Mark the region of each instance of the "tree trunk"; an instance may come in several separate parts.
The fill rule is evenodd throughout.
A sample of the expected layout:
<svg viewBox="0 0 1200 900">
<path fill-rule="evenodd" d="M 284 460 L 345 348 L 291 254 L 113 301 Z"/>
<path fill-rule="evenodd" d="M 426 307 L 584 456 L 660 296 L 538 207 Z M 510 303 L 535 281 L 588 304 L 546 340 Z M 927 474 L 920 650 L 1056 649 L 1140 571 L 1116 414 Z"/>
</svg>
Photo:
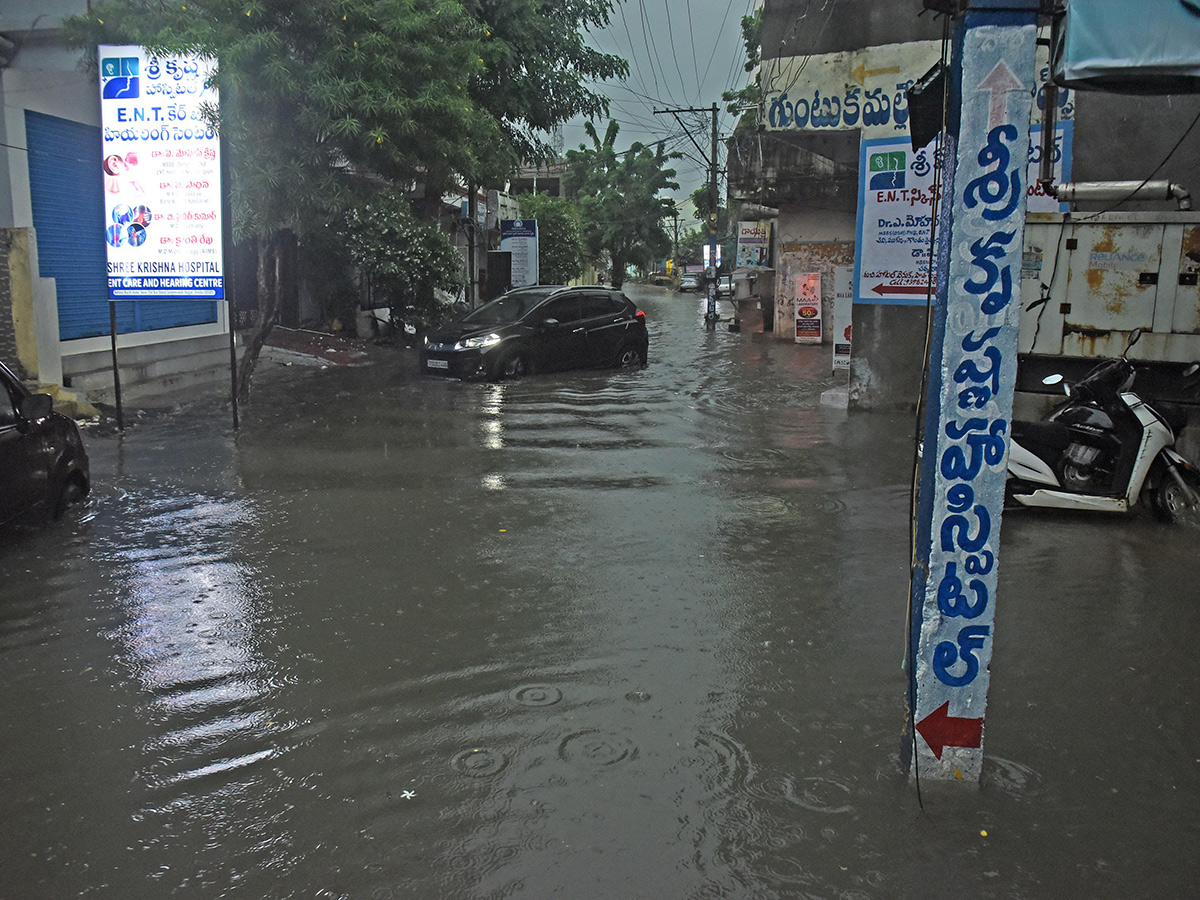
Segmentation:
<svg viewBox="0 0 1200 900">
<path fill-rule="evenodd" d="M 244 403 L 249 397 L 251 381 L 261 349 L 274 326 L 279 304 L 279 269 L 278 236 L 274 235 L 268 238 L 257 238 L 257 297 L 259 320 L 255 329 L 246 343 L 244 354 L 240 362 L 238 371 L 239 401 Z"/>
<path fill-rule="evenodd" d="M 615 250 L 611 250 L 610 255 L 612 266 L 612 270 L 610 274 L 610 281 L 614 289 L 621 289 L 625 276 L 625 260 L 623 256 Z"/>
</svg>

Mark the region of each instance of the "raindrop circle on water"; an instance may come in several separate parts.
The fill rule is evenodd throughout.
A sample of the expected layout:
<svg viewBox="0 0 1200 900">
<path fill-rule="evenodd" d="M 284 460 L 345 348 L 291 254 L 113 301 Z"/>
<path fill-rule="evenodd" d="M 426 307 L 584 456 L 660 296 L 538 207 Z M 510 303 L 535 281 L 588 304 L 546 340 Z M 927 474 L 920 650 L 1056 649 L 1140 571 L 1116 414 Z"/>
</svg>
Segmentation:
<svg viewBox="0 0 1200 900">
<path fill-rule="evenodd" d="M 606 766 L 620 762 L 630 757 L 634 752 L 633 746 L 626 740 L 617 736 L 607 735 L 597 730 L 588 730 L 569 735 L 560 742 L 559 754 L 565 761 L 598 766 Z"/>
<path fill-rule="evenodd" d="M 850 786 L 829 778 L 817 777 L 804 778 L 805 785 L 797 792 L 791 783 L 787 784 L 785 793 L 786 799 L 808 810 L 819 813 L 838 814 L 851 812 L 852 806 L 844 801 L 852 794 Z"/>
<path fill-rule="evenodd" d="M 745 512 L 760 518 L 779 517 L 786 515 L 788 511 L 787 503 L 776 497 L 765 496 L 754 498 L 743 498 L 735 502 L 736 506 Z"/>
<path fill-rule="evenodd" d="M 642 691 L 633 691 L 626 694 L 625 697 L 628 701 L 636 703 L 643 703 L 647 702 L 651 699 L 651 695 L 649 693 Z"/>
<path fill-rule="evenodd" d="M 984 787 L 997 789 L 1016 798 L 1025 799 L 1037 796 L 1041 788 L 1041 778 L 1033 769 L 1018 763 L 997 757 L 986 757 L 980 780 Z"/>
<path fill-rule="evenodd" d="M 748 448 L 732 448 L 721 451 L 721 455 L 728 460 L 739 463 L 750 464 L 771 462 L 780 459 L 783 455 L 782 451 L 777 448 L 765 447 L 750 447 Z"/>
<path fill-rule="evenodd" d="M 515 702 L 528 707 L 541 707 L 548 706 L 558 703 L 563 697 L 562 691 L 555 687 L 539 685 L 528 685 L 516 689 L 509 694 Z"/>
<path fill-rule="evenodd" d="M 508 762 L 507 758 L 503 753 L 485 748 L 474 748 L 458 752 L 451 760 L 451 767 L 461 774 L 477 778 L 494 776 L 500 772 L 506 767 Z"/>
</svg>

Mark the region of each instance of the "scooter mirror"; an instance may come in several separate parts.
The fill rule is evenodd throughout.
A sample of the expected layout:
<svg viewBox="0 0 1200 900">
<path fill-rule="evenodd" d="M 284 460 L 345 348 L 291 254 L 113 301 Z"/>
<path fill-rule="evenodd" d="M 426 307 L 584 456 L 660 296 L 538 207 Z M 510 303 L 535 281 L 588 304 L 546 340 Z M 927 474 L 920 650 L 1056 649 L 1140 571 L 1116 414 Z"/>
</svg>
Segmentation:
<svg viewBox="0 0 1200 900">
<path fill-rule="evenodd" d="M 1055 373 L 1047 376 L 1042 379 L 1042 383 L 1049 386 L 1057 385 L 1063 381 L 1063 375 L 1059 373 Z"/>
<path fill-rule="evenodd" d="M 1145 329 L 1141 327 L 1137 327 L 1131 331 L 1123 356 L 1128 354 L 1128 351 L 1137 343 Z"/>
</svg>

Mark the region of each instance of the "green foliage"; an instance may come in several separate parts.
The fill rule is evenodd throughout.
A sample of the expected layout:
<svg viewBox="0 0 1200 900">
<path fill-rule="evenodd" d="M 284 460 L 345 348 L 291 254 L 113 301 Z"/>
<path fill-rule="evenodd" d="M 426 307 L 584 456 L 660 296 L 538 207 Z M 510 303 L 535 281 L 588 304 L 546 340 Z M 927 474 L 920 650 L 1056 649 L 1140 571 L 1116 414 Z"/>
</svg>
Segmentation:
<svg viewBox="0 0 1200 900">
<path fill-rule="evenodd" d="M 397 183 L 412 182 L 432 163 L 469 174 L 501 169 L 515 160 L 511 152 L 498 160 L 494 148 L 505 145 L 496 121 L 478 114 L 463 88 L 467 79 L 484 68 L 479 60 L 484 29 L 457 4 L 438 0 L 334 0 L 330 2 L 296 3 L 267 0 L 197 0 L 173 5 L 151 0 L 101 0 L 88 15 L 68 22 L 69 34 L 78 47 L 92 47 L 99 43 L 135 43 L 162 52 L 200 51 L 218 58 L 222 129 L 231 149 L 235 231 L 240 235 L 264 235 L 285 227 L 303 233 L 329 220 L 364 193 L 362 176 L 371 173 Z M 472 151 L 486 147 L 486 157 Z"/>
<path fill-rule="evenodd" d="M 522 218 L 538 220 L 538 234 L 539 281 L 546 284 L 566 284 L 582 273 L 583 250 L 578 209 L 571 201 L 546 194 L 530 194 L 519 197 Z"/>
<path fill-rule="evenodd" d="M 611 0 L 466 0 L 464 7 L 484 26 L 485 36 L 481 57 L 484 68 L 471 79 L 470 97 L 499 122 L 511 146 L 525 160 L 543 160 L 552 154 L 543 137 L 553 128 L 577 116 L 590 118 L 607 114 L 608 100 L 585 85 L 628 76 L 629 66 L 624 59 L 597 51 L 586 44 L 584 32 L 606 26 L 613 7 Z"/>
<path fill-rule="evenodd" d="M 614 145 L 619 129 L 617 122 L 610 122 L 602 141 L 591 122 L 584 126 L 594 145 L 567 152 L 568 169 L 563 182 L 568 194 L 574 198 L 580 210 L 585 248 L 595 259 L 607 254 L 611 264 L 612 282 L 617 288 L 624 282 L 626 265 L 647 266 L 654 260 L 670 253 L 671 241 L 662 221 L 676 213 L 673 199 L 658 197 L 660 192 L 679 187 L 674 180 L 675 170 L 665 166 L 679 154 L 666 154 L 662 142 L 652 148 L 636 142 L 627 151 L 617 152 Z"/>
<path fill-rule="evenodd" d="M 728 112 L 739 118 L 734 133 L 738 135 L 757 130 L 759 118 L 758 111 L 762 102 L 762 95 L 759 75 L 755 72 L 761 60 L 761 36 L 763 24 L 763 8 L 759 7 L 752 15 L 744 16 L 741 21 L 742 36 L 748 58 L 744 68 L 747 73 L 755 73 L 753 79 L 740 90 L 723 92 L 722 96 Z"/>
<path fill-rule="evenodd" d="M 283 227 L 303 234 L 336 217 L 341 210 L 372 195 L 380 178 L 401 186 L 425 181 L 436 198 L 454 173 L 470 183 L 494 182 L 512 170 L 522 157 L 545 147 L 537 135 L 577 114 L 603 110 L 605 100 L 584 84 L 626 73 L 624 61 L 586 48 L 580 29 L 602 26 L 612 8 L 606 0 L 271 0 L 99 0 L 87 14 L 67 21 L 66 34 L 73 45 L 92 52 L 97 44 L 140 44 L 159 52 L 201 52 L 218 58 L 222 130 L 229 143 L 232 166 L 235 232 L 240 236 L 267 235 Z M 95 66 L 94 52 L 84 57 Z"/>
<path fill-rule="evenodd" d="M 289 230 L 304 241 L 355 208 L 359 217 L 382 190 L 408 191 L 424 185 L 424 217 L 436 217 L 444 190 L 456 177 L 469 184 L 496 183 L 524 157 L 546 150 L 540 134 L 577 114 L 594 114 L 607 108 L 604 99 L 588 87 L 597 80 L 626 74 L 625 62 L 586 47 L 581 31 L 606 24 L 612 0 L 111 0 L 93 0 L 87 13 L 64 22 L 65 37 L 94 69 L 98 44 L 136 44 L 160 54 L 203 54 L 217 59 L 220 114 L 210 110 L 210 120 L 221 131 L 230 165 L 234 235 L 240 240 L 259 238 L 260 269 L 267 270 L 279 244 L 273 237 Z M 388 228 L 406 236 L 397 256 L 387 257 L 349 214 L 346 223 L 359 242 L 357 251 L 402 303 L 433 304 L 433 290 L 452 272 L 445 238 L 417 228 L 403 200 L 387 204 Z M 260 330 L 242 363 L 247 376 L 276 311 L 278 286 L 259 278 Z"/>
<path fill-rule="evenodd" d="M 436 319 L 441 310 L 434 291 L 456 292 L 466 285 L 462 258 L 445 233 L 434 225 L 416 220 L 406 199 L 395 196 L 384 196 L 364 206 L 357 206 L 347 212 L 338 230 L 347 252 L 357 268 L 369 276 L 374 292 L 385 294 L 394 318 L 400 318 L 407 307 L 416 307 L 427 319 Z"/>
</svg>

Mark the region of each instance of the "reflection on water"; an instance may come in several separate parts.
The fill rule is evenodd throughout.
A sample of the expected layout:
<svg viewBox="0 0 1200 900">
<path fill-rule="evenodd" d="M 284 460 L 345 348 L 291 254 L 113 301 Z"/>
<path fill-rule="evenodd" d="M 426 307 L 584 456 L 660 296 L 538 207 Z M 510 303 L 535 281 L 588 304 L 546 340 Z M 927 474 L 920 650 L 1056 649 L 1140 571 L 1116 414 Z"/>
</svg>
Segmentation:
<svg viewBox="0 0 1200 900">
<path fill-rule="evenodd" d="M 1007 516 L 984 778 L 977 790 L 926 793 L 924 813 L 900 768 L 911 420 L 905 413 L 844 414 L 818 404 L 832 377 L 825 351 L 702 328 L 689 298 L 647 293 L 652 365 L 643 371 L 568 373 L 490 385 L 417 378 L 410 353 L 390 349 L 373 368 L 264 371 L 235 441 L 218 406 L 139 424 L 123 439 L 92 439 L 96 494 L 82 516 L 1 556 L 0 672 L 10 703 L 0 733 L 6 752 L 0 819 L 7 869 L 0 897 L 405 898 L 587 897 L 872 898 L 919 897 L 1184 896 L 1200 871 L 1190 852 L 1197 829 L 1197 671 L 1185 663 L 1200 623 L 1200 598 L 1186 568 L 1195 547 L 1148 521 L 1103 522 Z"/>
<path fill-rule="evenodd" d="M 237 831 L 243 839 L 231 855 L 247 857 L 245 866 L 276 867 L 287 864 L 291 840 L 281 821 L 283 811 L 270 799 L 280 791 L 279 763 L 288 750 L 288 734 L 299 725 L 277 705 L 287 671 L 263 653 L 261 612 L 264 590 L 257 573 L 238 560 L 240 548 L 259 525 L 250 502 L 243 498 L 172 492 L 170 496 L 125 493 L 120 502 L 130 515 L 110 535 L 105 549 L 122 623 L 110 633 L 119 648 L 114 659 L 140 684 L 141 712 L 148 730 L 139 752 L 141 763 L 134 777 L 149 789 L 133 820 L 168 833 L 195 827 L 219 843 L 221 834 Z"/>
</svg>

